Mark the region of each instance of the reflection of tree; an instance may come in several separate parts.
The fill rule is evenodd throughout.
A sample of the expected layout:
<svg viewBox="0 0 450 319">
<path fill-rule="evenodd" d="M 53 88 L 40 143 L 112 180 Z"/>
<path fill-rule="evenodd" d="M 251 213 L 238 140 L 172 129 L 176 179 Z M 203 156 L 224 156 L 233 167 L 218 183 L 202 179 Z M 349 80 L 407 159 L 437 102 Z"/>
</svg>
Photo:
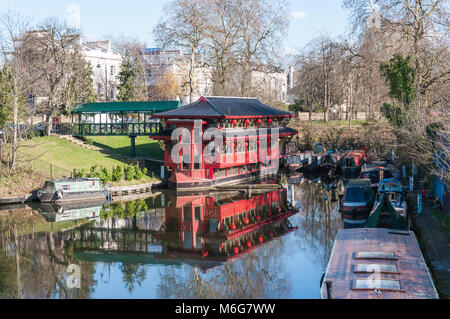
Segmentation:
<svg viewBox="0 0 450 319">
<path fill-rule="evenodd" d="M 130 294 L 132 293 L 135 287 L 135 284 L 138 284 L 140 287 L 142 283 L 146 278 L 146 270 L 142 265 L 136 264 L 125 264 L 125 263 L 121 265 L 121 270 L 123 274 L 123 280 L 125 283 L 125 287 L 129 290 Z"/>
<path fill-rule="evenodd" d="M 306 183 L 302 185 L 293 185 L 294 195 L 299 213 L 290 220 L 300 229 L 294 233 L 299 240 L 297 242 L 299 248 L 308 252 L 306 255 L 312 258 L 312 262 L 319 262 L 324 267 L 326 267 L 337 231 L 341 228 L 341 223 L 338 202 L 332 202 L 331 187 L 328 191 L 323 184 L 311 183 Z"/>
<path fill-rule="evenodd" d="M 63 247 L 62 233 L 35 233 L 34 229 L 38 229 L 47 223 L 44 217 L 32 211 L 11 211 L 0 215 L 0 250 L 2 254 L 0 258 L 0 295 L 11 298 L 87 298 L 94 283 L 93 279 L 94 265 L 76 260 L 72 256 L 70 244 Z M 67 266 L 72 263 L 81 267 L 81 289 L 70 289 L 66 287 Z M 14 293 L 10 290 L 14 282 Z"/>
<path fill-rule="evenodd" d="M 6 252 L 0 249 L 0 297 L 10 298 L 14 296 L 16 292 L 16 277 L 14 261 L 9 257 L 8 257 Z"/>
<path fill-rule="evenodd" d="M 289 280 L 289 276 L 284 267 L 284 262 L 279 256 L 283 255 L 284 251 L 283 241 L 279 240 L 274 240 L 259 247 L 254 251 L 234 260 L 230 261 L 219 267 L 211 269 L 206 273 L 201 273 L 197 267 L 166 267 L 162 269 L 160 274 L 159 297 L 164 298 L 189 298 L 193 299 L 210 298 L 218 299 L 243 298 L 286 298 L 290 293 L 291 288 Z"/>
</svg>

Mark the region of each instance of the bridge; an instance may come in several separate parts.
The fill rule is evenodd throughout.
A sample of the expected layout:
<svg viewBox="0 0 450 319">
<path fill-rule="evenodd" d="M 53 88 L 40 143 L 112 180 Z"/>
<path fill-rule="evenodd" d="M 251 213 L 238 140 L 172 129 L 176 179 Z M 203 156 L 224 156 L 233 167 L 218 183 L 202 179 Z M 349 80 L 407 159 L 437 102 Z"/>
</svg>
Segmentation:
<svg viewBox="0 0 450 319">
<path fill-rule="evenodd" d="M 157 120 L 151 118 L 152 114 L 160 113 L 181 107 L 180 101 L 149 101 L 147 102 L 114 102 L 92 103 L 76 104 L 73 108 L 71 113 L 72 119 L 72 126 L 71 128 L 72 136 L 78 137 L 95 136 L 128 136 L 131 140 L 131 156 L 135 157 L 135 138 L 138 136 L 148 136 L 152 134 L 159 133 L 163 128 L 161 123 Z"/>
</svg>

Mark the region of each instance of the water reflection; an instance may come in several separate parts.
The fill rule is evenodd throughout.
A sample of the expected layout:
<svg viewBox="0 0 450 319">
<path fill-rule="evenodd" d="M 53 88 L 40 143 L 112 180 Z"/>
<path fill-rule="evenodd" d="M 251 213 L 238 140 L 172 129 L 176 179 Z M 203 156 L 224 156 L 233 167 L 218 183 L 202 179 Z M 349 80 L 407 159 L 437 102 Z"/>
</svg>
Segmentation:
<svg viewBox="0 0 450 319">
<path fill-rule="evenodd" d="M 97 202 L 66 205 L 37 205 L 0 208 L 0 296 L 8 298 L 265 298 L 317 298 L 320 275 L 325 269 L 336 232 L 341 226 L 337 202 L 333 201 L 343 189 L 342 182 L 337 179 L 324 177 L 307 179 L 301 175 L 296 184 L 287 184 L 281 189 L 253 191 L 251 195 L 240 191 L 179 196 L 171 192 L 136 201 L 107 203 Z M 79 265 L 81 275 L 80 288 L 69 288 L 67 267 L 72 264 Z"/>
</svg>

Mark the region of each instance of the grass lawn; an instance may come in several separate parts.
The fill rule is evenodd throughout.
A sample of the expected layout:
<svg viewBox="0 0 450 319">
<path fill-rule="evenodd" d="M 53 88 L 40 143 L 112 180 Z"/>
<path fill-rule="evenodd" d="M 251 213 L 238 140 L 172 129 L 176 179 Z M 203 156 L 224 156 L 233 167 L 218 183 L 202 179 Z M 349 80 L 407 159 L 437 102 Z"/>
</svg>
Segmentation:
<svg viewBox="0 0 450 319">
<path fill-rule="evenodd" d="M 21 143 L 20 154 L 24 160 L 28 160 L 30 154 L 34 157 L 32 158 L 39 157 L 33 161 L 33 166 L 35 169 L 42 165 L 49 164 L 53 165 L 54 168 L 64 170 L 70 173 L 75 169 L 88 169 L 94 165 L 105 166 L 103 167 L 111 168 L 114 166 L 126 164 L 123 162 L 113 158 L 109 155 L 100 152 L 89 150 L 63 139 L 56 137 L 38 137 Z"/>
<path fill-rule="evenodd" d="M 96 136 L 94 137 L 87 137 L 92 140 L 93 140 L 94 144 L 99 147 L 107 149 L 119 154 L 130 156 L 131 152 L 131 140 L 129 137 L 125 136 L 109 137 L 111 136 Z M 136 151 L 136 157 L 144 157 L 162 160 L 164 160 L 164 151 L 160 147 L 157 141 L 153 140 L 145 136 L 136 137 L 135 143 Z"/>
</svg>

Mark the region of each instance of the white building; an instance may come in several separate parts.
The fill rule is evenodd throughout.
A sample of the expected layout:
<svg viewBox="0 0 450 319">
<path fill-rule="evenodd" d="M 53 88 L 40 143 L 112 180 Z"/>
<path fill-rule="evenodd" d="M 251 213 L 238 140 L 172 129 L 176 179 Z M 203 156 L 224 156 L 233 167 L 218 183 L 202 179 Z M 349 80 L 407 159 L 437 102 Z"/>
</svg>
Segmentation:
<svg viewBox="0 0 450 319">
<path fill-rule="evenodd" d="M 186 84 L 189 77 L 190 56 L 183 54 L 180 50 L 166 51 L 156 48 L 150 48 L 145 50 L 144 57 L 146 73 L 146 84 L 149 86 L 155 86 L 164 81 L 167 74 L 173 75 L 177 83 L 182 89 L 182 104 L 184 105 L 193 102 L 202 96 L 209 96 L 213 95 L 213 80 L 212 82 L 213 70 L 211 67 L 196 67 L 194 70 L 194 91 L 191 102 L 189 99 L 189 88 Z M 274 70 L 274 67 L 263 66 L 261 71 L 252 71 L 250 77 L 252 94 L 266 100 L 286 103 L 288 86 L 288 76 L 284 71 Z M 239 70 L 234 70 L 234 81 L 237 83 L 230 83 L 230 85 L 238 85 L 240 82 Z M 198 65 L 202 64 L 203 57 L 199 54 L 196 61 Z M 170 98 L 180 100 L 178 95 Z"/>
<path fill-rule="evenodd" d="M 166 79 L 168 75 L 173 76 L 177 84 L 180 88 L 182 92 L 182 104 L 188 104 L 196 100 L 202 96 L 207 96 L 212 94 L 213 84 L 211 79 L 212 77 L 212 69 L 205 67 L 196 67 L 194 70 L 193 82 L 194 86 L 192 101 L 190 101 L 189 92 L 189 87 L 187 84 L 189 77 L 190 59 L 188 55 L 184 55 L 180 50 L 165 51 L 155 48 L 147 48 L 144 53 L 144 60 L 146 72 L 146 86 L 156 86 Z M 180 96 L 168 97 L 172 100 L 180 100 Z M 197 63 L 201 64 L 202 56 L 197 56 Z"/>
<path fill-rule="evenodd" d="M 287 74 L 281 71 L 272 70 L 270 71 L 252 71 L 251 76 L 251 86 L 255 89 L 257 94 L 260 99 L 264 99 L 273 102 L 279 102 L 286 103 L 287 99 L 288 83 L 288 78 Z"/>
<path fill-rule="evenodd" d="M 120 66 L 123 60 L 122 56 L 119 53 L 112 50 L 110 41 L 92 41 L 90 42 L 82 42 L 82 48 L 83 54 L 85 58 L 91 65 L 93 73 L 94 88 L 99 97 L 99 101 L 114 101 L 118 92 Z"/>
</svg>

